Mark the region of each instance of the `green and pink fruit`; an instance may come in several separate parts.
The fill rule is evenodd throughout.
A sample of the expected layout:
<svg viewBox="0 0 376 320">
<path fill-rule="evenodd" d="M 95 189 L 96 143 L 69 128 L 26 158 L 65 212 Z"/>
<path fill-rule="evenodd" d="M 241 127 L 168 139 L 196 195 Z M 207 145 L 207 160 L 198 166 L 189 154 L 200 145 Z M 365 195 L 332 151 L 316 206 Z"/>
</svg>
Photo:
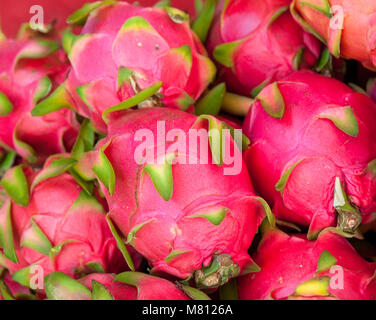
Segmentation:
<svg viewBox="0 0 376 320">
<path fill-rule="evenodd" d="M 106 133 L 107 127 L 102 118 L 103 112 L 108 108 L 129 103 L 133 106 L 151 106 L 163 104 L 169 107 L 187 110 L 198 99 L 215 76 L 215 66 L 208 58 L 205 49 L 189 26 L 189 17 L 184 12 L 168 7 L 146 8 L 129 4 L 125 2 L 102 1 L 91 7 L 86 5 L 67 20 L 71 23 L 85 23 L 81 35 L 77 37 L 67 36 L 66 41 L 72 68 L 67 81 L 59 90 L 64 91 L 67 99 L 60 100 L 61 93 L 53 95 L 34 110 L 34 114 L 39 115 L 52 111 L 44 106 L 49 101 L 57 102 L 55 108 L 72 107 L 77 109 L 78 113 L 92 120 L 95 127 L 100 133 Z M 143 90 L 154 85 L 154 91 L 150 94 L 141 94 Z"/>
<path fill-rule="evenodd" d="M 4 271 L 1 272 L 1 267 L 0 269 L 0 273 L 2 273 L 0 281 L 0 300 L 31 300 L 36 298 L 31 294 L 31 293 L 29 288 L 21 285 L 13 280 L 11 276 L 8 272 Z"/>
<path fill-rule="evenodd" d="M 349 59 L 354 59 L 360 61 L 366 68 L 376 71 L 376 2 L 372 0 L 351 1 L 347 0 L 293 0 L 291 4 L 291 12 L 295 19 L 306 31 L 311 33 L 327 45 L 330 51 L 334 56 Z"/>
<path fill-rule="evenodd" d="M 42 40 L 5 40 L 0 42 L 0 146 L 7 150 L 13 150 L 30 163 L 42 164 L 47 157 L 54 154 L 70 151 L 74 143 L 78 130 L 78 126 L 75 120 L 73 111 L 68 110 L 61 110 L 53 114 L 37 118 L 32 117 L 31 111 L 39 100 L 45 97 L 52 88 L 63 82 L 67 74 L 68 67 L 64 53 L 60 51 L 55 43 Z"/>
<path fill-rule="evenodd" d="M 356 92 L 339 81 L 307 71 L 299 71 L 284 79 L 268 86 L 258 95 L 243 125 L 243 131 L 253 143 L 245 153 L 245 158 L 250 170 L 251 177 L 257 191 L 270 203 L 277 218 L 310 227 L 309 238 L 315 237 L 318 231 L 335 223 L 337 210 L 337 224 L 340 229 L 349 234 L 353 234 L 361 221 L 366 222 L 376 210 L 376 132 L 375 128 L 376 118 L 376 105 L 367 95 Z"/>
<path fill-rule="evenodd" d="M 198 117 L 178 110 L 166 108 L 148 108 L 135 111 L 131 110 L 113 115 L 109 114 L 109 135 L 97 145 L 97 154 L 94 163 L 94 171 L 101 182 L 109 207 L 109 216 L 131 245 L 148 260 L 155 273 L 168 274 L 184 279 L 194 277 L 199 288 L 204 287 L 216 287 L 241 273 L 251 270 L 254 266 L 247 252 L 256 231 L 268 208 L 262 199 L 255 197 L 250 179 L 242 159 L 242 155 L 231 136 L 230 131 L 224 132 L 228 126 L 212 116 L 204 116 Z M 224 158 L 230 149 L 239 166 L 238 171 L 230 172 L 234 166 Z M 208 131 L 217 133 L 221 140 L 204 138 Z M 142 160 L 144 153 L 142 148 L 146 148 L 146 158 Z"/>
<path fill-rule="evenodd" d="M 305 235 L 288 235 L 279 230 L 271 228 L 264 233 L 263 238 L 254 257 L 255 261 L 261 268 L 260 272 L 252 274 L 239 278 L 238 285 L 239 298 L 243 300 L 284 300 L 288 299 L 309 300 L 376 300 L 376 282 L 374 276 L 376 268 L 376 264 L 365 261 L 355 250 L 346 239 L 332 230 L 324 230 L 315 241 L 308 241 Z"/>
<path fill-rule="evenodd" d="M 281 79 L 299 69 L 308 69 L 314 66 L 321 54 L 321 43 L 311 35 L 303 31 L 292 17 L 289 11 L 290 0 L 274 0 L 260 1 L 238 0 L 227 0 L 220 3 L 208 43 L 209 49 L 216 61 L 222 65 L 222 76 L 226 81 L 228 88 L 236 92 L 247 96 L 251 95 L 255 96 L 261 89 L 270 83 Z"/>
<path fill-rule="evenodd" d="M 118 275 L 102 273 L 94 273 L 86 276 L 78 280 L 74 280 L 65 274 L 60 272 L 54 272 L 46 277 L 45 282 L 47 298 L 51 300 L 188 300 L 192 299 L 211 300 L 205 294 L 196 289 L 182 285 L 173 283 L 167 280 L 157 277 L 137 272 L 125 272 Z"/>
<path fill-rule="evenodd" d="M 106 218 L 106 212 L 95 196 L 87 193 L 68 172 L 76 162 L 72 159 L 62 156 L 56 156 L 49 159 L 41 171 L 35 172 L 30 168 L 23 165 L 14 167 L 7 172 L 1 181 L 1 185 L 10 196 L 3 199 L 0 211 L 0 247 L 3 251 L 0 255 L 0 265 L 9 270 L 14 280 L 25 286 L 32 286 L 31 282 L 54 271 L 61 271 L 74 277 L 79 277 L 86 273 L 97 272 L 119 272 L 127 270 L 127 265 L 108 224 Z M 140 257 L 133 251 L 136 269 L 141 261 Z"/>
<path fill-rule="evenodd" d="M 367 91 L 371 98 L 376 102 L 376 78 L 372 79 L 370 79 L 367 84 Z"/>
</svg>

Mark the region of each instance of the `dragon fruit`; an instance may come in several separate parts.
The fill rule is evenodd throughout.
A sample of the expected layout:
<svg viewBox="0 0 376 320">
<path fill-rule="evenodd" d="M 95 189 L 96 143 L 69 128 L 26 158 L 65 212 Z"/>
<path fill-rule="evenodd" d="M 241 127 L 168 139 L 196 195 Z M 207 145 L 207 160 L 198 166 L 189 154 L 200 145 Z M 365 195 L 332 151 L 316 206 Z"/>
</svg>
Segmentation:
<svg viewBox="0 0 376 320">
<path fill-rule="evenodd" d="M 238 285 L 239 300 L 256 300 L 273 299 L 277 300 L 294 299 L 302 300 L 306 299 L 315 300 L 321 299 L 360 300 L 376 300 L 376 282 L 374 278 L 376 263 L 370 263 L 361 258 L 347 240 L 333 230 L 326 229 L 321 233 L 316 241 L 308 241 L 305 236 L 300 234 L 288 235 L 277 229 L 269 228 L 265 233 L 255 256 L 255 261 L 260 267 L 262 271 L 239 278 Z"/>
<path fill-rule="evenodd" d="M 291 4 L 291 12 L 295 19 L 306 31 L 311 33 L 327 45 L 331 53 L 336 57 L 342 57 L 346 59 L 354 59 L 359 61 L 367 68 L 371 70 L 376 70 L 376 2 L 372 0 L 353 1 L 345 0 L 293 0 Z"/>
<path fill-rule="evenodd" d="M 133 101 L 133 98 L 145 95 L 144 89 L 154 88 L 152 96 L 145 96 L 141 106 L 153 106 L 162 103 L 169 107 L 185 110 L 192 106 L 215 76 L 215 67 L 208 57 L 206 51 L 196 36 L 190 29 L 188 16 L 179 10 L 168 7 L 160 8 L 147 8 L 131 5 L 125 2 L 113 2 L 103 1 L 92 4 L 88 4 L 71 16 L 67 21 L 73 24 L 86 22 L 79 37 L 66 38 L 64 42 L 68 43 L 69 57 L 72 67 L 68 80 L 49 98 L 45 100 L 34 109 L 33 115 L 42 115 L 52 111 L 49 105 L 54 104 L 55 109 L 70 107 L 75 109 L 83 116 L 91 119 L 97 131 L 106 134 L 107 127 L 102 118 L 102 113 L 108 108 Z"/>
<path fill-rule="evenodd" d="M 376 167 L 376 133 L 374 124 L 376 120 L 376 105 L 368 96 L 354 91 L 339 81 L 316 74 L 310 71 L 300 71 L 270 85 L 258 95 L 244 123 L 243 130 L 253 143 L 244 154 L 255 188 L 273 207 L 273 211 L 277 218 L 310 227 L 308 237 L 313 238 L 321 229 L 334 225 L 336 217 L 335 210 L 338 214 L 337 225 L 345 233 L 354 234 L 361 220 L 368 221 L 372 213 L 376 211 L 376 181 L 375 177 Z"/>
<path fill-rule="evenodd" d="M 94 273 L 86 276 L 78 280 L 73 279 L 61 272 L 53 272 L 45 278 L 47 298 L 54 300 L 180 300 L 201 299 L 210 300 L 205 294 L 196 289 L 178 284 L 176 285 L 169 281 L 161 278 L 137 272 L 127 272 L 117 275 L 102 273 Z"/>
<path fill-rule="evenodd" d="M 0 179 L 2 175 L 3 175 L 4 171 L 2 168 L 4 162 L 6 157 L 6 153 L 7 154 L 5 150 L 3 150 L 0 146 Z"/>
<path fill-rule="evenodd" d="M 174 109 L 155 107 L 107 114 L 109 129 L 108 136 L 97 145 L 95 153 L 90 156 L 93 160 L 93 170 L 100 181 L 109 206 L 109 217 L 122 233 L 130 244 L 149 261 L 153 273 L 171 275 L 181 279 L 194 278 L 198 288 L 219 286 L 231 278 L 251 270 L 254 266 L 247 252 L 258 226 L 268 210 L 267 204 L 261 199 L 254 196 L 252 185 L 239 150 L 235 145 L 230 133 L 222 135 L 224 149 L 216 148 L 215 138 L 210 139 L 210 150 L 207 136 L 201 135 L 213 130 L 219 133 L 226 125 L 212 116 L 199 117 Z M 227 168 L 233 170 L 229 161 L 224 161 L 225 147 L 235 151 L 231 153 L 239 162 L 239 172 L 226 172 Z M 133 138 L 144 134 L 149 137 L 141 144 Z M 142 147 L 146 147 L 146 163 L 142 159 Z M 180 138 L 175 143 L 176 133 Z M 199 145 L 196 139 L 201 136 Z"/>
<path fill-rule="evenodd" d="M 57 45 L 52 42 L 41 40 L 5 40 L 0 43 L 0 146 L 7 150 L 15 150 L 18 154 L 31 163 L 42 164 L 47 157 L 56 153 L 61 153 L 67 151 L 72 147 L 78 132 L 78 126 L 75 120 L 73 111 L 67 110 L 61 110 L 53 114 L 38 118 L 31 117 L 31 112 L 37 101 L 47 95 L 52 86 L 62 82 L 67 72 L 67 66 L 64 62 L 64 52 L 56 51 Z"/>
<path fill-rule="evenodd" d="M 120 272 L 128 269 L 121 251 L 117 247 L 117 243 L 107 223 L 104 209 L 95 196 L 89 195 L 75 180 L 72 175 L 67 172 L 75 162 L 66 156 L 54 156 L 49 159 L 41 171 L 35 172 L 29 167 L 22 165 L 14 167 L 7 172 L 0 183 L 11 197 L 2 197 L 0 213 L 0 246 L 3 252 L 0 256 L 0 265 L 9 270 L 14 280 L 25 286 L 30 286 L 34 273 L 46 275 L 54 271 L 61 271 L 71 276 L 78 277 L 91 272 Z M 140 257 L 133 252 L 136 269 L 141 261 Z"/>
<path fill-rule="evenodd" d="M 0 179 L 9 168 L 18 160 L 14 151 L 7 152 L 0 147 Z"/>
<path fill-rule="evenodd" d="M 208 48 L 218 63 L 224 66 L 221 74 L 226 80 L 229 89 L 240 94 L 255 96 L 264 87 L 270 83 L 280 79 L 299 69 L 305 69 L 313 67 L 321 54 L 321 43 L 311 35 L 305 32 L 295 22 L 288 10 L 291 0 L 274 0 L 260 1 L 238 0 L 222 1 L 208 41 Z"/>
</svg>

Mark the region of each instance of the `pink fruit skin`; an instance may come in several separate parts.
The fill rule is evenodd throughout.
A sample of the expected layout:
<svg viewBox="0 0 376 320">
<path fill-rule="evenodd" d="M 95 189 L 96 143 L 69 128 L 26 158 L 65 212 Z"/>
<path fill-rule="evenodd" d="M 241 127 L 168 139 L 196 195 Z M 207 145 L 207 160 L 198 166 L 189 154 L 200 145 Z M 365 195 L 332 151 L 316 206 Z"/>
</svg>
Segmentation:
<svg viewBox="0 0 376 320">
<path fill-rule="evenodd" d="M 288 10 L 272 22 L 273 17 L 283 8 L 288 8 L 291 0 L 268 0 L 264 1 L 232 0 L 228 4 L 225 10 L 218 11 L 208 42 L 209 52 L 213 53 L 216 47 L 223 44 L 241 40 L 231 59 L 233 68 L 222 68 L 222 75 L 230 89 L 235 92 L 249 96 L 251 91 L 263 83 L 267 84 L 280 79 L 296 71 L 294 64 L 294 58 L 303 47 L 304 51 L 299 69 L 307 69 L 313 67 L 320 55 L 321 45 L 313 36 L 303 31 L 293 19 Z"/>
<path fill-rule="evenodd" d="M 32 48 L 39 45 L 37 41 L 31 40 L 7 40 L 0 43 L 0 58 L 2 62 L 0 66 L 0 90 L 9 100 L 13 107 L 12 111 L 7 116 L 0 116 L 0 144 L 9 149 L 13 149 L 26 160 L 42 164 L 47 157 L 53 154 L 69 151 L 73 145 L 78 132 L 78 125 L 73 117 L 73 112 L 65 109 L 42 117 L 32 117 L 31 112 L 34 106 L 34 97 L 39 84 L 43 77 L 48 76 L 52 82 L 52 86 L 55 86 L 63 81 L 66 76 L 68 67 L 65 56 L 61 51 L 43 58 L 35 59 L 22 58 L 23 54 Z M 26 144 L 34 150 L 34 154 L 31 154 L 29 149 L 23 144 Z M 24 143 L 19 143 L 17 139 Z"/>
<path fill-rule="evenodd" d="M 235 129 L 242 129 L 242 119 L 232 116 L 225 114 L 219 114 L 216 118 L 226 123 L 230 126 Z"/>
<path fill-rule="evenodd" d="M 91 270 L 87 263 L 95 263 L 99 265 L 107 272 L 120 272 L 128 269 L 125 261 L 107 224 L 105 212 L 95 198 L 83 197 L 85 193 L 68 172 L 46 180 L 36 185 L 31 195 L 30 201 L 27 207 L 22 207 L 14 203 L 11 204 L 12 229 L 14 236 L 14 243 L 19 262 L 15 263 L 4 257 L 0 257 L 0 264 L 7 268 L 13 274 L 18 271 L 33 264 L 37 264 L 43 268 L 44 276 L 54 271 L 61 271 L 73 277 L 77 277 Z M 64 244 L 56 256 L 52 258 L 21 243 L 29 238 L 32 218 L 50 242 L 52 247 Z M 131 247 L 130 250 L 136 269 L 140 266 L 142 259 Z M 25 172 L 31 185 L 35 175 L 30 168 L 25 168 Z M 5 212 L 6 204 L 2 206 L 0 213 L 2 217 Z"/>
<path fill-rule="evenodd" d="M 215 68 L 212 62 L 208 59 L 205 49 L 196 36 L 190 29 L 188 22 L 178 23 L 174 22 L 165 10 L 157 8 L 144 8 L 123 2 L 102 7 L 91 13 L 82 31 L 84 37 L 75 43 L 70 54 L 70 59 L 72 66 L 67 86 L 81 115 L 91 118 L 96 129 L 104 134 L 107 128 L 102 118 L 103 111 L 128 99 L 140 90 L 144 89 L 159 81 L 163 82 L 161 93 L 163 97 L 163 102 L 166 106 L 185 110 L 191 106 L 200 96 L 213 79 L 215 72 Z M 118 72 L 120 67 L 129 68 L 135 72 L 135 79 L 138 89 L 128 83 L 118 87 Z M 140 17 L 146 20 L 150 27 L 130 27 L 122 31 L 122 26 L 133 17 Z M 183 46 L 189 46 L 192 58 L 191 62 L 184 55 L 173 50 Z M 76 91 L 77 87 L 88 84 L 85 104 Z"/>
<path fill-rule="evenodd" d="M 340 8 L 339 13 L 343 12 L 343 28 L 340 40 L 340 56 L 346 59 L 354 59 L 360 61 L 366 68 L 376 71 L 376 3 L 372 0 L 361 0 L 357 1 L 345 0 L 328 0 L 327 2 L 331 9 Z M 310 5 L 321 7 L 323 2 L 320 0 L 294 0 L 295 4 L 291 5 L 295 9 L 299 17 L 307 23 L 327 41 L 329 48 L 335 45 L 336 37 L 336 29 L 330 27 L 331 22 L 335 27 L 335 22 L 341 21 L 341 14 L 331 19 L 318 10 L 313 9 Z"/>
<path fill-rule="evenodd" d="M 376 158 L 376 133 L 374 124 L 376 120 L 376 106 L 368 96 L 357 93 L 339 81 L 315 74 L 309 71 L 300 71 L 286 78 L 277 84 L 285 105 L 285 112 L 281 119 L 275 118 L 266 113 L 259 100 L 255 102 L 244 122 L 243 131 L 252 141 L 252 145 L 244 154 L 255 188 L 270 203 L 277 218 L 312 227 L 310 231 L 315 232 L 333 224 L 335 219 L 335 211 L 333 204 L 335 178 L 339 177 L 351 202 L 357 206 L 365 218 L 376 210 L 376 182 L 374 173 L 370 162 Z M 342 131 L 331 120 L 317 117 L 322 113 L 343 106 L 351 106 L 360 131 L 357 137 L 353 137 Z M 275 185 L 293 164 L 298 164 L 290 175 L 282 192 L 277 191 Z M 339 120 L 342 124 L 346 124 L 346 120 Z M 268 94 L 267 87 L 264 92 Z"/>
<path fill-rule="evenodd" d="M 257 228 L 263 217 L 259 207 L 252 197 L 254 193 L 244 163 L 238 175 L 223 175 L 223 167 L 215 165 L 209 150 L 208 164 L 186 164 L 172 164 L 173 186 L 173 193 L 170 201 L 165 201 L 156 190 L 149 175 L 142 171 L 145 165 L 138 165 L 134 159 L 134 152 L 140 143 L 133 140 L 138 129 L 150 130 L 157 138 L 157 121 L 165 121 L 166 133 L 173 129 L 178 130 L 186 134 L 198 118 L 178 110 L 163 108 L 149 108 L 126 112 L 110 123 L 108 136 L 98 147 L 108 144 L 105 153 L 116 174 L 115 192 L 110 196 L 107 189 L 103 188 L 110 210 L 110 217 L 126 237 L 136 227 L 146 223 L 142 228 L 138 230 L 132 244 L 149 262 L 156 272 L 167 273 L 183 279 L 191 275 L 194 271 L 210 264 L 213 254 L 217 252 L 231 255 L 233 260 L 241 269 L 251 263 L 247 252 Z M 217 211 L 221 208 L 227 208 L 229 212 L 219 225 L 214 225 L 206 219 L 192 216 Z M 165 260 L 173 252 L 183 252 L 170 261 Z M 186 147 L 188 156 L 197 156 L 198 150 L 191 151 Z M 156 154 L 155 159 L 161 155 L 154 145 L 151 150 Z M 205 124 L 198 127 L 208 130 Z M 167 147 L 172 143 L 165 142 Z M 230 145 L 234 147 L 231 138 Z"/>
<path fill-rule="evenodd" d="M 240 300 L 266 300 L 270 299 L 283 300 L 294 294 L 296 288 L 301 284 L 315 277 L 322 276 L 337 277 L 336 279 L 332 278 L 332 283 L 329 287 L 330 296 L 310 296 L 292 297 L 296 299 L 329 299 L 352 300 L 376 300 L 376 283 L 373 277 L 376 267 L 375 263 L 370 263 L 361 258 L 345 238 L 332 231 L 328 230 L 321 233 L 316 241 L 309 241 L 302 235 L 288 235 L 278 230 L 268 230 L 261 243 L 254 258 L 261 269 L 259 273 L 250 274 L 239 279 L 238 284 L 239 296 Z M 316 273 L 318 260 L 325 249 L 337 260 L 335 269 L 320 272 Z M 336 266 L 342 267 L 343 275 L 343 287 L 335 286 L 340 284 L 340 273 Z"/>
<path fill-rule="evenodd" d="M 94 280 L 104 285 L 111 294 L 115 300 L 190 300 L 187 296 L 172 283 L 164 279 L 145 275 L 145 279 L 138 284 L 137 288 L 133 286 L 122 283 L 123 282 L 114 281 L 114 276 L 110 274 L 91 274 L 79 280 L 83 284 L 91 290 L 92 288 L 92 281 Z"/>
</svg>

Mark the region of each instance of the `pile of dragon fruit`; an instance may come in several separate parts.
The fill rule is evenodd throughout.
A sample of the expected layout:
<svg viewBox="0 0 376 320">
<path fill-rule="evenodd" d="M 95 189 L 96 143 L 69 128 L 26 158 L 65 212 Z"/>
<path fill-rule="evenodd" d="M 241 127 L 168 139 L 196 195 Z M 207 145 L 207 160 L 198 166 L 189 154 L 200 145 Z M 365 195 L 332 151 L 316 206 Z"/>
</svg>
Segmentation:
<svg viewBox="0 0 376 320">
<path fill-rule="evenodd" d="M 0 300 L 306 300 L 376 300 L 376 1 L 369 0 L 196 0 L 194 14 L 173 7 L 165 0 L 148 7 L 123 1 L 105 0 L 85 3 L 59 25 L 38 23 L 37 19 L 22 25 L 16 37 L 0 33 Z"/>
</svg>

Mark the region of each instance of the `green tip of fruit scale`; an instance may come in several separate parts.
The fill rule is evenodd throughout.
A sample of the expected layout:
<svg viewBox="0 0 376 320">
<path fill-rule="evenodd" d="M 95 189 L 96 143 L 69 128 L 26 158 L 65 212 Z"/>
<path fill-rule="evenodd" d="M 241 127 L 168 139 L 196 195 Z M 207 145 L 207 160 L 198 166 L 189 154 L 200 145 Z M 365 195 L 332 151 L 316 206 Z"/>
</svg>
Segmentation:
<svg viewBox="0 0 376 320">
<path fill-rule="evenodd" d="M 217 0 L 206 0 L 203 4 L 198 13 L 197 17 L 194 21 L 192 27 L 193 31 L 194 31 L 201 41 L 203 44 L 206 40 L 214 17 L 216 5 Z"/>
<path fill-rule="evenodd" d="M 335 181 L 333 206 L 336 210 L 338 215 L 337 222 L 337 226 L 339 230 L 351 235 L 355 234 L 355 233 L 361 222 L 362 218 L 358 208 L 354 206 L 350 203 L 338 176 Z"/>
<path fill-rule="evenodd" d="M 352 137 L 357 137 L 359 134 L 359 127 L 358 122 L 351 106 L 340 106 L 330 105 L 328 109 L 318 115 L 318 118 L 327 119 L 333 122 L 333 123 L 338 129 Z"/>
<path fill-rule="evenodd" d="M 124 283 L 132 286 L 137 287 L 142 283 L 142 281 L 146 280 L 152 276 L 139 272 L 124 272 L 122 273 L 117 275 L 114 279 L 116 281 Z"/>
<path fill-rule="evenodd" d="M 24 230 L 21 246 L 27 247 L 36 251 L 46 256 L 48 256 L 52 247 L 51 243 L 48 238 L 43 232 L 33 219 L 31 219 L 31 224 L 29 228 L 25 231 Z"/>
<path fill-rule="evenodd" d="M 108 191 L 108 192 L 111 196 L 114 192 L 115 188 L 115 179 L 116 179 L 114 170 L 110 162 L 104 152 L 107 147 L 107 145 L 101 149 L 98 153 L 98 156 L 96 161 L 93 167 L 93 171 L 96 175 L 99 180 L 101 181 Z"/>
<path fill-rule="evenodd" d="M 68 24 L 81 26 L 85 24 L 88 17 L 91 12 L 101 7 L 108 5 L 116 4 L 116 1 L 110 0 L 106 0 L 104 1 L 98 1 L 89 3 L 85 3 L 79 10 L 75 11 L 72 15 L 68 17 L 66 21 Z"/>
<path fill-rule="evenodd" d="M 114 300 L 113 296 L 111 294 L 104 285 L 94 280 L 92 282 L 92 300 Z"/>
<path fill-rule="evenodd" d="M 221 109 L 226 92 L 226 87 L 225 83 L 221 83 L 215 87 L 211 90 L 203 97 L 198 101 L 195 107 L 195 114 L 198 116 L 205 114 L 216 116 L 218 115 Z"/>
<path fill-rule="evenodd" d="M 189 216 L 192 218 L 203 218 L 207 220 L 211 223 L 216 226 L 220 225 L 223 220 L 224 220 L 226 216 L 229 211 L 229 209 L 225 208 L 216 208 L 206 212 L 202 212 L 194 214 L 196 215 Z"/>
<path fill-rule="evenodd" d="M 125 22 L 120 30 L 120 32 L 125 32 L 134 31 L 139 32 L 143 30 L 154 30 L 154 29 L 149 23 L 147 20 L 139 16 L 134 17 L 130 18 Z"/>
<path fill-rule="evenodd" d="M 204 301 L 211 300 L 211 298 L 203 292 L 202 291 L 192 287 L 181 284 L 177 284 L 178 288 L 179 288 L 189 297 L 194 300 L 200 300 Z"/>
<path fill-rule="evenodd" d="M 331 254 L 328 250 L 324 250 L 321 254 L 318 261 L 317 268 L 316 272 L 319 273 L 324 271 L 328 271 L 331 267 L 337 264 L 337 261 Z"/>
<path fill-rule="evenodd" d="M 32 116 L 36 116 L 37 117 L 45 115 L 65 108 L 73 110 L 75 109 L 74 105 L 70 97 L 70 95 L 66 88 L 66 84 L 63 83 L 49 96 L 36 105 L 31 112 Z"/>
<path fill-rule="evenodd" d="M 241 45 L 242 41 L 236 41 L 234 42 L 233 42 L 222 44 L 216 47 L 213 53 L 213 55 L 217 62 L 218 62 L 227 67 L 232 68 L 234 67 L 234 55 L 239 46 Z"/>
<path fill-rule="evenodd" d="M 154 186 L 159 194 L 165 201 L 169 201 L 171 199 L 173 192 L 173 186 L 172 163 L 173 159 L 177 156 L 174 154 L 170 154 L 172 155 L 167 155 L 162 164 L 148 164 L 144 167 L 144 171 L 149 175 L 152 181 Z"/>
<path fill-rule="evenodd" d="M 115 239 L 116 240 L 118 249 L 119 249 L 126 261 L 130 270 L 134 271 L 135 267 L 132 259 L 131 256 L 128 251 L 123 239 L 122 239 L 117 230 L 110 217 L 110 214 L 107 214 L 106 219 L 106 220 Z"/>
</svg>

